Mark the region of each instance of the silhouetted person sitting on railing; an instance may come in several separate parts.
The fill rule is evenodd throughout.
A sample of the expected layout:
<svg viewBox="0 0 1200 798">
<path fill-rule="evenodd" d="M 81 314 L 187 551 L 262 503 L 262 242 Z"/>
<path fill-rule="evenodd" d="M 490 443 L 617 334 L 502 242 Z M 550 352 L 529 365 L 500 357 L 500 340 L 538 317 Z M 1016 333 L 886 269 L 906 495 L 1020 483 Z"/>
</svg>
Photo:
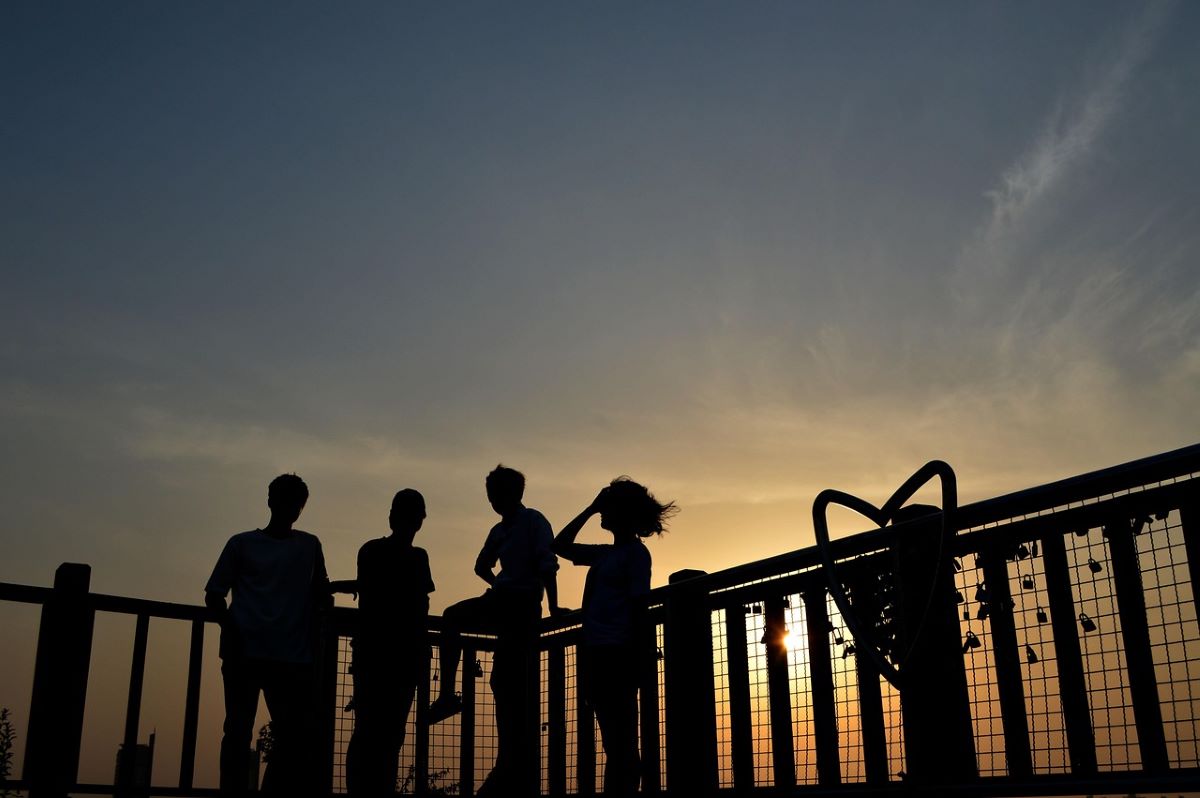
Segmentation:
<svg viewBox="0 0 1200 798">
<path fill-rule="evenodd" d="M 677 511 L 674 503 L 659 503 L 645 487 L 623 476 L 602 490 L 588 507 L 562 529 L 554 540 L 553 551 L 575 564 L 589 566 L 582 602 L 584 645 L 582 651 L 581 674 L 584 697 L 596 715 L 606 756 L 604 792 L 611 796 L 634 796 L 638 790 L 639 772 L 637 713 L 638 676 L 645 654 L 636 644 L 646 594 L 650 591 L 651 556 L 641 539 L 664 532 L 665 521 Z M 579 544 L 574 541 L 585 524 L 598 512 L 601 526 L 613 534 L 612 544 Z"/>
<path fill-rule="evenodd" d="M 268 491 L 269 521 L 266 527 L 234 535 L 225 545 L 206 587 L 206 604 L 221 613 L 221 652 L 226 714 L 220 756 L 220 789 L 222 795 L 243 795 L 248 791 L 251 742 L 260 692 L 265 697 L 274 733 L 274 746 L 263 782 L 264 793 L 293 796 L 311 793 L 314 780 L 314 670 L 317 612 L 329 604 L 328 580 L 321 544 L 315 536 L 292 528 L 308 501 L 308 488 L 300 477 L 287 473 L 271 481 Z M 233 595 L 228 610 L 224 599 L 231 590 Z"/>
<path fill-rule="evenodd" d="M 488 501 L 501 519 L 489 533 L 475 563 L 475 573 L 491 586 L 483 595 L 454 604 L 442 613 L 447 630 L 440 644 L 440 693 L 429 709 L 428 721 L 434 724 L 461 711 L 462 701 L 454 691 L 461 653 L 460 629 L 490 630 L 498 635 L 490 682 L 495 699 L 498 746 L 497 764 L 478 794 L 496 793 L 509 795 L 523 792 L 537 772 L 529 763 L 528 749 L 536 754 L 537 721 L 527 717 L 528 672 L 544 588 L 551 615 L 559 614 L 556 573 L 559 564 L 550 549 L 553 533 L 549 523 L 541 513 L 522 504 L 526 478 L 519 472 L 501 465 L 488 474 L 485 482 Z M 499 562 L 500 573 L 493 572 Z"/>
<path fill-rule="evenodd" d="M 358 593 L 359 611 L 352 646 L 354 729 L 347 751 L 346 772 L 349 795 L 376 798 L 395 794 L 399 752 L 403 744 L 407 721 L 419 679 L 425 676 L 429 653 L 427 630 L 429 595 L 434 589 L 427 551 L 412 544 L 426 517 L 425 501 L 417 490 L 403 489 L 394 496 L 389 516 L 390 536 L 368 541 L 358 551 L 357 580 L 333 582 L 333 591 Z"/>
</svg>

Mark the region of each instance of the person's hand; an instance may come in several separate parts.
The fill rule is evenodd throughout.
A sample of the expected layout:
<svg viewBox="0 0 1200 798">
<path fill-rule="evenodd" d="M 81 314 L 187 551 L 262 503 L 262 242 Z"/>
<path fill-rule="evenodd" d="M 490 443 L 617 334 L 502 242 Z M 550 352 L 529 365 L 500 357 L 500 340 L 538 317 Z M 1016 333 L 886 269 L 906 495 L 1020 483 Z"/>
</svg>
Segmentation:
<svg viewBox="0 0 1200 798">
<path fill-rule="evenodd" d="M 608 499 L 610 488 L 607 486 L 600 490 L 587 509 L 593 514 L 602 512 L 605 505 Z"/>
</svg>

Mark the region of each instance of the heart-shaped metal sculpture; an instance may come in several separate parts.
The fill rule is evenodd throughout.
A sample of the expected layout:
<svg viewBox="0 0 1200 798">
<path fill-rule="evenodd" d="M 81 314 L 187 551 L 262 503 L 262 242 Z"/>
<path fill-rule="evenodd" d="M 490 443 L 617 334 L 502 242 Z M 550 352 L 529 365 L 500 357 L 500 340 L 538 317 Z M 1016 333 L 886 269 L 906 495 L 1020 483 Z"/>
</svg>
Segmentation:
<svg viewBox="0 0 1200 798">
<path fill-rule="evenodd" d="M 830 505 L 838 505 L 859 513 L 882 528 L 895 520 L 898 513 L 918 490 L 935 477 L 939 477 L 942 488 L 941 527 L 938 560 L 924 605 L 923 618 L 928 616 L 944 571 L 952 556 L 951 541 L 956 533 L 957 485 L 955 473 L 946 462 L 935 460 L 924 465 L 899 487 L 881 508 L 853 495 L 833 489 L 824 490 L 817 496 L 813 506 L 814 531 L 821 560 L 826 572 L 829 590 L 848 628 L 859 645 L 858 650 L 867 655 L 883 677 L 898 689 L 903 686 L 905 665 L 913 652 L 919 634 L 910 634 L 907 649 L 891 663 L 868 632 L 868 626 L 855 611 L 837 574 L 837 566 L 833 556 L 826 513 Z"/>
</svg>

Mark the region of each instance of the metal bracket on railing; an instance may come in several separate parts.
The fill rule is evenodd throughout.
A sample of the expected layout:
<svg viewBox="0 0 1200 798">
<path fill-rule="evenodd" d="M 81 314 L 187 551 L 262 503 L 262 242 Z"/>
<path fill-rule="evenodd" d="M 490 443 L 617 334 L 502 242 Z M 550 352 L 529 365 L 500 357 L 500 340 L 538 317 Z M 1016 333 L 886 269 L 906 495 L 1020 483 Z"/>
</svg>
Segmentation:
<svg viewBox="0 0 1200 798">
<path fill-rule="evenodd" d="M 951 542 L 956 534 L 957 482 L 953 469 L 946 462 L 935 460 L 924 465 L 899 487 L 881 508 L 855 496 L 835 489 L 824 490 L 817 496 L 813 506 L 814 529 L 817 545 L 827 577 L 829 590 L 846 624 L 858 645 L 888 682 L 899 689 L 905 678 L 905 667 L 920 637 L 919 631 L 910 635 L 904 651 L 890 661 L 868 630 L 870 625 L 856 612 L 847 595 L 844 585 L 838 576 L 828 529 L 827 510 L 830 505 L 838 505 L 859 513 L 882 528 L 895 521 L 908 500 L 934 477 L 940 478 L 942 494 L 940 542 L 937 562 L 925 601 L 922 621 L 927 618 L 943 573 L 952 556 Z"/>
</svg>

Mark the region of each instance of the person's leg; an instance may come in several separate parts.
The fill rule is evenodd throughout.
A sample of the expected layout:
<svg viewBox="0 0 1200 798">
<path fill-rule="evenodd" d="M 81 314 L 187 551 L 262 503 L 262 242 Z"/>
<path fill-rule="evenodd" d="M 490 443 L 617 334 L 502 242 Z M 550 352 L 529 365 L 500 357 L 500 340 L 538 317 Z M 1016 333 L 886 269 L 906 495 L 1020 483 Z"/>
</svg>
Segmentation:
<svg viewBox="0 0 1200 798">
<path fill-rule="evenodd" d="M 530 676 L 535 666 L 536 621 L 540 618 L 540 603 L 528 596 L 499 593 L 497 604 L 497 646 L 490 683 L 494 694 L 498 745 L 495 781 L 508 793 L 521 796 L 534 794 L 537 790 L 537 750 L 539 731 L 536 703 L 537 697 L 536 675 Z"/>
<path fill-rule="evenodd" d="M 637 685 L 632 650 L 623 646 L 598 646 L 589 651 L 587 698 L 595 713 L 606 758 L 604 778 L 604 791 L 606 795 L 624 798 L 636 794 L 639 777 L 639 756 L 637 748 Z"/>
<path fill-rule="evenodd" d="M 314 689 L 313 666 L 309 664 L 277 663 L 265 663 L 262 690 L 271 717 L 274 734 L 274 746 L 264 779 L 263 792 L 276 795 L 299 795 L 310 789 L 316 777 L 315 757 Z"/>
<path fill-rule="evenodd" d="M 463 628 L 494 625 L 494 593 L 489 590 L 485 595 L 461 601 L 446 608 L 442 616 L 445 623 L 445 629 L 439 642 L 440 682 L 439 694 L 431 706 L 428 719 L 428 723 L 436 723 L 461 711 L 461 702 L 455 691 L 462 650 L 461 639 L 459 633 Z"/>
<path fill-rule="evenodd" d="M 370 796 L 372 792 L 370 773 L 371 761 L 371 737 L 376 696 L 372 692 L 372 677 L 369 664 L 356 653 L 352 666 L 354 721 L 354 725 L 346 756 L 346 774 L 347 790 L 350 796 Z"/>
<path fill-rule="evenodd" d="M 220 792 L 222 796 L 242 796 L 248 792 L 249 771 L 248 766 L 254 722 L 257 710 L 260 686 L 245 659 L 232 657 L 223 660 L 221 669 L 224 689 L 225 717 L 220 753 Z"/>
</svg>

